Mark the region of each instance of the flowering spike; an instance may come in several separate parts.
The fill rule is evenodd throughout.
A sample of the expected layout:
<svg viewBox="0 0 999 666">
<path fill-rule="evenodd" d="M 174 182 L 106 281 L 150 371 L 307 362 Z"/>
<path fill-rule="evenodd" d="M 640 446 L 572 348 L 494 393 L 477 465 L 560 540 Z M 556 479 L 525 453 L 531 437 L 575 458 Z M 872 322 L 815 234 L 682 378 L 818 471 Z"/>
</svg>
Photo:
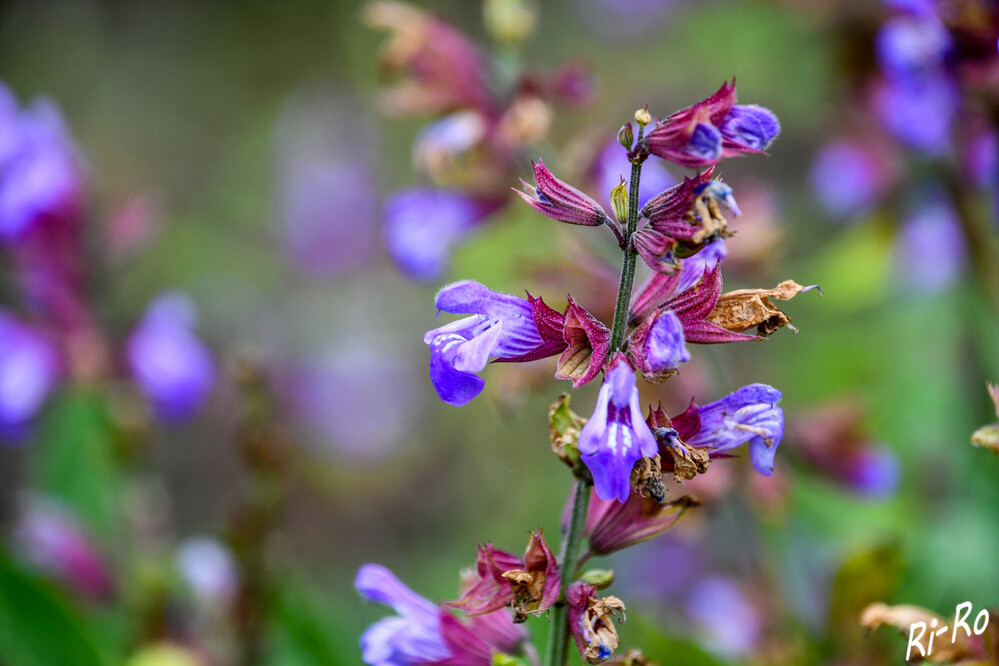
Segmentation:
<svg viewBox="0 0 999 666">
<path fill-rule="evenodd" d="M 626 501 L 631 491 L 630 476 L 635 463 L 642 457 L 654 457 L 658 450 L 658 445 L 642 416 L 637 388 L 633 372 L 624 355 L 618 352 L 611 362 L 600 390 L 593 415 L 581 431 L 578 446 L 582 459 L 593 475 L 595 491 L 602 499 L 622 502 Z"/>
<path fill-rule="evenodd" d="M 574 187 L 554 177 L 539 158 L 538 164 L 533 164 L 535 180 L 534 187 L 523 181 L 524 191 L 514 190 L 523 199 L 537 211 L 553 219 L 567 223 L 588 226 L 599 226 L 609 219 L 603 208 L 593 199 Z"/>
</svg>

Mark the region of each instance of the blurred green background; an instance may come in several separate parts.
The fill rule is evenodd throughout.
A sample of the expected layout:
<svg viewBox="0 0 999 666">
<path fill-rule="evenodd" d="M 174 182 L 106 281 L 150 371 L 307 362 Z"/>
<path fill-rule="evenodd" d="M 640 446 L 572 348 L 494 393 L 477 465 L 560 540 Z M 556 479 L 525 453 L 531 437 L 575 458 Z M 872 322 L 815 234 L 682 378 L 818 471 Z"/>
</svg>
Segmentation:
<svg viewBox="0 0 999 666">
<path fill-rule="evenodd" d="M 422 333 L 435 326 L 432 295 L 446 281 L 418 286 L 402 277 L 383 253 L 352 274 L 321 278 L 299 272 L 281 247 L 282 126 L 326 128 L 337 136 L 362 135 L 361 153 L 372 165 L 378 197 L 415 183 L 409 151 L 423 120 L 386 118 L 377 110 L 377 52 L 385 37 L 359 25 L 360 2 L 92 2 L 35 0 L 0 4 L 0 76 L 23 101 L 42 94 L 57 102 L 86 157 L 93 186 L 92 223 L 98 228 L 114 208 L 141 194 L 154 204 L 156 230 L 143 252 L 104 269 L 99 286 L 99 306 L 112 327 L 125 328 L 161 287 L 181 287 L 198 302 L 201 330 L 226 371 L 205 415 L 151 436 L 138 476 L 125 483 L 108 459 L 111 444 L 84 396 L 66 388 L 49 404 L 29 445 L 0 448 L 4 526 L 12 530 L 20 490 L 34 487 L 63 498 L 89 523 L 110 563 L 123 568 L 130 557 L 120 510 L 132 483 L 155 489 L 153 515 L 168 542 L 199 534 L 223 534 L 254 484 L 234 445 L 239 397 L 232 384 L 238 357 L 248 349 L 268 368 L 330 354 L 340 363 L 363 341 L 362 360 L 333 384 L 325 400 L 359 400 L 365 419 L 392 418 L 348 446 L 278 405 L 281 420 L 300 447 L 288 471 L 289 494 L 264 555 L 274 593 L 268 599 L 263 660 L 267 664 L 360 664 L 356 638 L 385 611 L 361 602 L 351 584 L 361 563 L 382 562 L 422 595 L 438 602 L 455 598 L 460 568 L 472 565 L 477 542 L 519 553 L 528 530 L 540 527 L 555 540 L 569 476 L 549 451 L 545 409 L 568 386 L 546 381 L 525 391 L 514 367 L 488 367 L 486 394 L 460 410 L 437 402 L 427 375 Z M 925 294 L 909 287 L 895 268 L 891 214 L 849 225 L 835 224 L 820 209 L 806 179 L 812 157 L 836 130 L 845 102 L 844 65 L 832 10 L 821 3 L 712 1 L 680 3 L 636 32 L 607 33 L 586 20 L 577 2 L 542 2 L 537 30 L 525 47 L 524 60 L 546 68 L 573 57 L 592 65 L 599 94 L 583 110 L 559 111 L 545 159 L 554 168 L 568 163 L 562 148 L 585 133 L 610 137 L 642 105 L 661 116 L 702 98 L 735 75 L 741 101 L 768 106 L 782 119 L 782 134 L 767 158 L 730 159 L 720 170 L 735 190 L 763 188 L 771 200 L 768 224 L 781 232 L 776 252 L 726 274 L 726 288 L 769 287 L 786 278 L 823 287 L 785 305 L 800 333 L 781 330 L 765 343 L 692 349 L 689 384 L 642 393 L 678 412 L 696 389 L 701 403 L 758 380 L 781 388 L 786 419 L 807 431 L 809 409 L 846 398 L 862 406 L 864 431 L 896 453 L 903 473 L 894 497 L 865 500 L 796 460 L 791 431 L 778 452 L 776 501 L 769 503 L 748 480 L 704 506 L 689 529 L 721 570 L 764 594 L 769 636 L 790 648 L 785 662 L 764 651 L 735 663 L 873 663 L 829 647 L 858 640 L 847 617 L 871 600 L 922 605 L 943 614 L 965 599 L 979 608 L 999 603 L 999 459 L 969 445 L 971 431 L 996 419 L 984 383 L 999 378 L 998 321 L 968 271 L 945 290 Z M 4 556 L 0 560 L 0 661 L 13 665 L 124 663 L 137 648 L 139 598 L 170 578 L 166 545 L 125 576 L 120 600 L 103 603 L 83 601 Z M 513 294 L 525 288 L 564 304 L 564 289 L 534 282 L 531 270 L 559 251 L 564 230 L 524 206 L 512 206 L 458 251 L 448 279 L 474 279 Z M 646 543 L 616 562 L 630 619 L 620 629 L 624 646 L 641 645 L 659 663 L 725 663 L 697 645 L 665 602 L 626 593 L 671 577 L 671 560 Z M 484 42 L 478 2 L 421 2 Z M 597 389 L 590 385 L 572 397 L 575 409 L 588 414 Z M 337 212 L 355 225 L 381 225 L 377 216 L 347 209 Z M 888 639 L 888 653 L 900 660 L 903 643 Z M 730 241 L 733 249 L 754 233 L 754 226 Z M 640 13 L 618 18 L 623 24 L 643 23 Z"/>
</svg>

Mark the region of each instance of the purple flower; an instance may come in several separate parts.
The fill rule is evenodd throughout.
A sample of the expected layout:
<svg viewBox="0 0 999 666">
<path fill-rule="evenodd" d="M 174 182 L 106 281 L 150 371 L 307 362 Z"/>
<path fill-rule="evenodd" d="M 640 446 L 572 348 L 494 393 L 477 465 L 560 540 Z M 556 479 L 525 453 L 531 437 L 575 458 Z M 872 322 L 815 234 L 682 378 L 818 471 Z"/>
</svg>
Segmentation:
<svg viewBox="0 0 999 666">
<path fill-rule="evenodd" d="M 179 420 L 190 416 L 199 409 L 211 391 L 214 382 L 215 366 L 208 350 L 193 332 L 196 316 L 194 304 L 185 294 L 168 293 L 160 296 L 150 305 L 144 318 L 128 339 L 126 346 L 126 356 L 133 377 L 159 417 L 165 420 Z"/>
<path fill-rule="evenodd" d="M 876 48 L 880 67 L 887 76 L 896 80 L 922 76 L 942 65 L 947 52 L 951 47 L 951 39 L 946 29 L 937 17 L 918 17 L 910 15 L 893 17 L 881 27 L 876 39 Z"/>
<path fill-rule="evenodd" d="M 761 637 L 763 625 L 760 613 L 750 599 L 732 580 L 719 576 L 711 576 L 700 581 L 689 591 L 686 607 L 687 614 L 699 625 L 704 638 L 704 644 L 717 654 L 730 659 L 745 657 L 755 649 Z"/>
<path fill-rule="evenodd" d="M 610 207 L 609 192 L 619 184 L 621 177 L 627 182 L 630 178 L 631 164 L 627 157 L 627 153 L 616 140 L 612 139 L 603 149 L 592 166 L 593 181 L 597 192 L 606 193 L 605 203 Z M 644 163 L 641 176 L 639 191 L 639 207 L 643 206 L 654 196 L 674 186 L 680 181 L 668 171 L 659 160 L 649 160 Z"/>
<path fill-rule="evenodd" d="M 630 335 L 628 345 L 628 355 L 635 365 L 647 378 L 664 377 L 671 373 L 681 364 L 691 360 L 686 346 L 682 323 L 675 313 L 667 309 L 658 309 Z"/>
<path fill-rule="evenodd" d="M 884 170 L 876 156 L 860 142 L 848 140 L 839 140 L 825 146 L 816 158 L 810 173 L 811 188 L 825 209 L 835 217 L 848 218 L 865 213 L 872 207 L 883 192 L 886 182 Z"/>
<path fill-rule="evenodd" d="M 717 163 L 719 159 L 763 151 L 778 134 L 780 129 L 776 116 L 765 108 L 753 105 L 736 105 L 736 90 L 734 82 L 725 84 L 713 95 L 656 123 L 654 128 L 643 140 L 644 147 L 652 154 L 680 165 L 695 168 L 705 167 Z"/>
<path fill-rule="evenodd" d="M 38 569 L 58 579 L 79 594 L 94 599 L 106 598 L 112 591 L 113 584 L 106 563 L 78 518 L 59 503 L 49 497 L 28 495 L 24 503 L 24 507 L 14 532 L 14 541 L 17 550 Z"/>
<path fill-rule="evenodd" d="M 842 472 L 843 480 L 859 493 L 870 498 L 879 498 L 891 496 L 897 489 L 901 473 L 898 458 L 892 450 L 883 445 L 879 445 L 866 448 L 859 452 L 850 462 L 850 467 Z"/>
<path fill-rule="evenodd" d="M 688 290 L 698 284 L 705 273 L 714 270 L 718 263 L 727 256 L 727 249 L 723 240 L 719 238 L 707 244 L 697 253 L 682 260 L 682 272 L 675 288 L 673 294 L 678 295 Z"/>
<path fill-rule="evenodd" d="M 377 235 L 374 231 L 374 222 L 377 216 L 372 174 L 362 166 L 331 161 L 325 163 L 298 165 L 289 168 L 282 184 L 281 199 L 282 234 L 286 252 L 303 270 L 313 275 L 338 275 L 358 270 L 371 262 L 377 250 Z"/>
<path fill-rule="evenodd" d="M 0 82 L 0 242 L 11 243 L 23 236 L 34 224 L 44 219 L 69 219 L 78 212 L 82 203 L 83 179 L 74 147 L 67 133 L 62 119 L 57 109 L 47 101 L 36 101 L 32 107 L 18 112 L 16 102 L 8 89 Z"/>
<path fill-rule="evenodd" d="M 59 360 L 56 350 L 45 336 L 0 310 L 0 431 L 15 432 L 35 415 L 41 407 L 56 381 L 59 373 Z"/>
<path fill-rule="evenodd" d="M 495 209 L 495 205 L 461 192 L 430 189 L 426 188 L 402 191 L 391 196 L 385 203 L 385 239 L 389 252 L 404 273 L 415 280 L 432 280 L 441 276 L 447 268 L 451 249 L 472 229 Z"/>
<path fill-rule="evenodd" d="M 783 410 L 777 405 L 782 396 L 779 390 L 764 384 L 750 384 L 721 399 L 698 408 L 701 425 L 698 432 L 684 441 L 688 446 L 708 447 L 711 452 L 724 452 L 738 447 L 748 442 L 750 459 L 759 473 L 769 477 L 773 471 L 775 453 L 784 432 Z"/>
<path fill-rule="evenodd" d="M 964 236 L 955 212 L 939 192 L 933 192 L 930 197 L 920 202 L 913 213 L 905 221 L 896 242 L 897 263 L 902 282 L 918 291 L 929 293 L 938 292 L 954 282 L 962 269 L 966 254 Z"/>
<path fill-rule="evenodd" d="M 533 208 L 544 215 L 556 220 L 572 224 L 588 226 L 599 226 L 609 219 L 608 215 L 596 201 L 576 188 L 553 176 L 540 159 L 538 163 L 533 165 L 535 182 L 534 186 L 522 181 L 525 191 L 513 190 Z"/>
<path fill-rule="evenodd" d="M 364 599 L 392 607 L 399 615 L 380 620 L 368 628 L 360 638 L 363 662 L 376 666 L 399 666 L 434 663 L 452 657 L 442 634 L 439 609 L 428 600 L 415 594 L 387 569 L 375 564 L 366 564 L 360 568 L 354 583 L 357 590 Z"/>
<path fill-rule="evenodd" d="M 658 451 L 658 444 L 642 415 L 639 403 L 639 395 L 633 372 L 623 354 L 618 353 L 611 363 L 600 391 L 593 415 L 580 432 L 578 448 L 582 459 L 592 474 L 596 493 L 603 500 L 627 501 L 630 491 L 630 476 L 635 463 L 642 457 L 654 457 Z"/>
<path fill-rule="evenodd" d="M 462 281 L 446 286 L 438 292 L 435 303 L 438 311 L 473 315 L 426 332 L 424 342 L 430 346 L 431 355 L 430 368 L 432 381 L 441 400 L 456 407 L 466 404 L 482 391 L 485 382 L 475 374 L 483 370 L 490 357 L 508 360 L 532 360 L 560 352 L 566 347 L 564 341 L 541 333 L 535 319 L 536 313 L 547 307 L 538 299 L 527 300 L 495 292 L 476 282 Z"/>
<path fill-rule="evenodd" d="M 966 177 L 972 180 L 978 188 L 995 188 L 999 177 L 999 143 L 996 132 L 986 131 L 976 135 L 968 144 L 964 156 L 964 170 Z"/>
<path fill-rule="evenodd" d="M 957 110 L 959 95 L 954 83 L 942 73 L 923 77 L 883 82 L 875 93 L 874 103 L 883 124 L 896 138 L 914 148 L 936 156 L 945 154 L 950 147 L 952 122 Z"/>
<path fill-rule="evenodd" d="M 730 145 L 761 151 L 765 150 L 780 132 L 780 126 L 777 117 L 768 109 L 755 105 L 734 105 L 719 128 L 727 149 Z"/>
<path fill-rule="evenodd" d="M 216 539 L 204 537 L 186 539 L 175 552 L 175 566 L 180 576 L 199 603 L 205 606 L 225 607 L 233 601 L 238 590 L 239 581 L 236 563 L 232 552 Z"/>
</svg>

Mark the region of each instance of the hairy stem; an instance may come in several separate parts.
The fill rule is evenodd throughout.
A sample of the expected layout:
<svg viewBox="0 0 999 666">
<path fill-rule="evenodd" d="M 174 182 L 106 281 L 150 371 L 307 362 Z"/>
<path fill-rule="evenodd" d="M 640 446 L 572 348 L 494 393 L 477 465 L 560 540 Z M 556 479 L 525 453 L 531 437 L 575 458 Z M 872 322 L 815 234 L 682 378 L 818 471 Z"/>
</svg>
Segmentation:
<svg viewBox="0 0 999 666">
<path fill-rule="evenodd" d="M 568 527 L 563 537 L 559 560 L 562 574 L 562 593 L 560 601 L 553 607 L 551 632 L 549 636 L 545 662 L 546 666 L 562 666 L 566 664 L 569 633 L 567 603 L 565 597 L 566 588 L 574 581 L 579 567 L 585 560 L 581 552 L 585 536 L 585 526 L 589 502 L 591 480 L 577 477 L 573 489 L 573 500 Z M 641 160 L 636 160 L 632 165 L 629 193 L 629 202 L 627 232 L 622 245 L 624 256 L 611 336 L 610 351 L 611 355 L 622 348 L 627 324 L 636 263 L 636 255 L 631 240 L 637 229 Z"/>
<path fill-rule="evenodd" d="M 627 327 L 628 314 L 633 286 L 637 255 L 632 245 L 632 237 L 636 231 L 638 218 L 639 189 L 641 170 L 641 162 L 634 162 L 632 166 L 629 193 L 628 225 L 625 243 L 621 275 L 611 334 L 610 349 L 611 354 L 621 349 Z"/>
<path fill-rule="evenodd" d="M 545 662 L 546 666 L 565 666 L 567 658 L 568 633 L 568 608 L 564 597 L 566 588 L 574 579 L 579 563 L 579 556 L 585 536 L 585 526 L 590 494 L 590 483 L 588 479 L 576 478 L 573 488 L 573 502 L 568 527 L 563 537 L 559 560 L 561 565 L 562 579 L 562 598 L 553 608 L 551 632 L 549 636 Z"/>
</svg>

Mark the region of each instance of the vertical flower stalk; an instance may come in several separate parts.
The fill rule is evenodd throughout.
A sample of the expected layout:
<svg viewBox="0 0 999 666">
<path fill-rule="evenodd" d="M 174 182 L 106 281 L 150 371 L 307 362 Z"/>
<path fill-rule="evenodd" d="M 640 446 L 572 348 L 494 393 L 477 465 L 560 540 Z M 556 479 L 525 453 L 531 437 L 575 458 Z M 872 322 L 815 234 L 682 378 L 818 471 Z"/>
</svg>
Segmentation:
<svg viewBox="0 0 999 666">
<path fill-rule="evenodd" d="M 622 349 L 626 330 L 636 267 L 637 253 L 631 240 L 637 230 L 639 214 L 639 193 L 642 165 L 647 155 L 640 151 L 630 154 L 631 171 L 628 195 L 627 226 L 622 246 L 623 256 L 621 273 L 610 339 L 609 357 Z M 585 539 L 585 530 L 591 483 L 590 478 L 576 477 L 573 488 L 573 500 L 559 558 L 562 574 L 562 597 L 573 580 L 579 564 L 582 544 Z M 554 607 L 552 630 L 549 636 L 545 662 L 547 666 L 563 666 L 566 662 L 569 633 L 568 628 L 568 608 L 564 599 Z M 638 110 L 635 115 L 638 125 L 638 143 L 642 140 L 645 127 L 651 119 L 646 110 Z"/>
</svg>

